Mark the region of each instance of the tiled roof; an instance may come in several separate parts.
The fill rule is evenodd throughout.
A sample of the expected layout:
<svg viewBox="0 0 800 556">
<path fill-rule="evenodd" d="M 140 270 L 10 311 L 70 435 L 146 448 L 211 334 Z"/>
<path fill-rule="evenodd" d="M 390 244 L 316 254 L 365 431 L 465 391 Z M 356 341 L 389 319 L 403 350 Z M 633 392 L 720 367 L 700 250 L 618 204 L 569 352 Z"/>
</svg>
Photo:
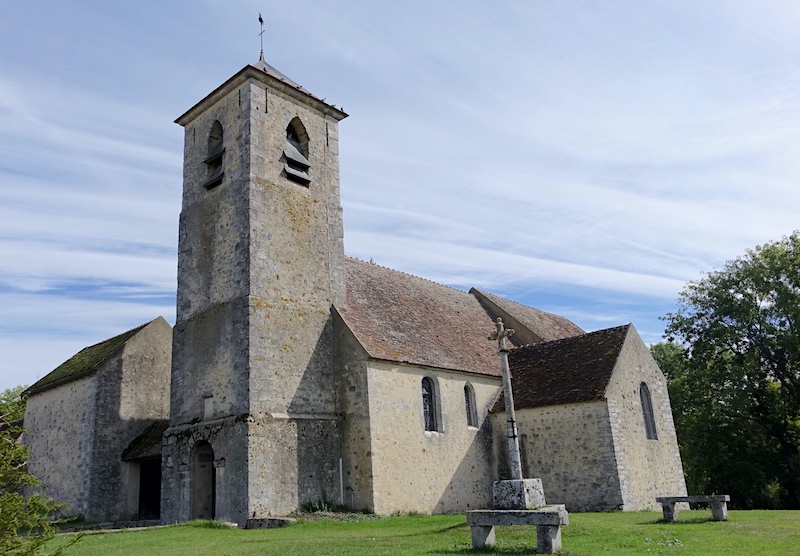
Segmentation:
<svg viewBox="0 0 800 556">
<path fill-rule="evenodd" d="M 348 115 L 341 109 L 314 95 L 265 61 L 262 56 L 256 64 L 249 64 L 209 94 L 203 99 L 175 120 L 180 125 L 186 125 L 212 104 L 232 91 L 241 84 L 242 80 L 252 78 L 274 86 L 293 97 L 322 111 L 338 120 L 344 119 Z"/>
<path fill-rule="evenodd" d="M 511 323 L 504 319 L 510 327 L 518 327 L 522 325 L 530 331 L 537 342 L 547 341 L 585 334 L 582 329 L 564 317 L 542 311 L 501 297 L 496 295 L 473 288 L 471 292 L 488 305 L 492 304 L 496 307 L 486 307 L 491 313 L 495 313 L 497 308 L 515 319 L 519 324 Z"/>
<path fill-rule="evenodd" d="M 494 328 L 492 319 L 473 295 L 434 282 L 373 264 L 346 258 L 347 305 L 335 307 L 347 325 L 372 358 L 492 375 L 501 374 L 495 344 L 487 339 Z"/>
<path fill-rule="evenodd" d="M 265 61 L 262 55 L 259 61 L 252 66 L 255 67 L 274 78 L 284 82 L 296 89 L 305 93 L 310 96 L 314 96 L 294 81 Z"/>
<path fill-rule="evenodd" d="M 44 389 L 70 381 L 92 373 L 100 363 L 117 352 L 131 338 L 150 323 L 146 323 L 140 326 L 97 344 L 85 348 L 69 359 L 31 386 L 26 392 L 30 395 Z"/>
<path fill-rule="evenodd" d="M 370 356 L 374 358 L 440 368 L 494 375 L 500 375 L 500 365 L 496 355 L 496 344 L 487 338 L 495 329 L 496 316 L 507 316 L 534 330 L 533 337 L 550 339 L 583 334 L 582 330 L 565 318 L 547 313 L 489 294 L 472 290 L 468 293 L 421 278 L 355 259 L 346 258 L 347 305 L 336 307 L 340 315 Z M 520 345 L 519 339 L 512 337 L 511 342 Z"/>
<path fill-rule="evenodd" d="M 124 461 L 128 461 L 145 458 L 161 456 L 162 439 L 163 435 L 169 424 L 169 420 L 156 420 L 144 430 L 141 435 L 135 438 L 123 452 L 121 458 Z"/>
<path fill-rule="evenodd" d="M 509 354 L 509 366 L 511 370 L 515 409 L 520 409 L 603 399 L 615 365 L 631 325 L 624 325 L 563 339 L 513 349 Z M 502 395 L 491 411 L 503 411 L 505 402 Z"/>
</svg>

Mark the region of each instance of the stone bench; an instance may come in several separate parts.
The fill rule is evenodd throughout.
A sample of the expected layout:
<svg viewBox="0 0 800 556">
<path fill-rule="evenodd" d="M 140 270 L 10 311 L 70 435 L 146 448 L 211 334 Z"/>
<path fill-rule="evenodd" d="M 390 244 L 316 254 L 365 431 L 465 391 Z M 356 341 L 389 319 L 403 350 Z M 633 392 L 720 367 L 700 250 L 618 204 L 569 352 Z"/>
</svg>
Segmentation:
<svg viewBox="0 0 800 556">
<path fill-rule="evenodd" d="M 537 525 L 537 553 L 551 554 L 561 550 L 561 540 L 560 525 L 568 525 L 568 513 L 563 505 L 552 505 L 533 510 L 473 510 L 466 513 L 467 524 L 471 527 L 473 549 L 496 545 L 494 526 L 529 525 Z"/>
<path fill-rule="evenodd" d="M 728 520 L 727 504 L 730 500 L 729 495 L 710 495 L 706 496 L 687 496 L 657 497 L 656 501 L 662 505 L 663 519 L 668 522 L 677 521 L 678 510 L 675 506 L 676 503 L 707 503 L 711 505 L 712 513 L 712 520 L 717 521 Z"/>
</svg>

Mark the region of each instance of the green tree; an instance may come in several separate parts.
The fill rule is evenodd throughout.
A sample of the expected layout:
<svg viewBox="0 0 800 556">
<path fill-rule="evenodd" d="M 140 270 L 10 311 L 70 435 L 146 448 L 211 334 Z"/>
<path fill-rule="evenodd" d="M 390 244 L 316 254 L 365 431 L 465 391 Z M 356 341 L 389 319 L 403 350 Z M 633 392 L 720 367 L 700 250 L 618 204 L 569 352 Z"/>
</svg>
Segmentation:
<svg viewBox="0 0 800 556">
<path fill-rule="evenodd" d="M 693 367 L 698 361 L 691 360 L 682 346 L 667 342 L 652 345 L 651 352 L 668 379 L 668 384 L 675 425 L 689 493 L 719 493 L 732 495 L 732 506 L 740 508 L 768 508 L 781 507 L 775 491 L 777 486 L 774 444 L 758 432 L 758 428 L 741 408 L 745 407 L 735 393 L 717 386 L 721 381 L 714 368 Z"/>
<path fill-rule="evenodd" d="M 53 535 L 53 524 L 46 519 L 63 506 L 40 494 L 25 495 L 24 487 L 35 487 L 39 481 L 27 471 L 27 447 L 18 440 L 24 431 L 18 422 L 24 417 L 26 399 L 21 395 L 25 388 L 21 386 L 0 392 L 0 554 L 11 556 L 29 556 L 41 554 L 43 546 Z M 63 550 L 59 549 L 52 554 L 61 554 Z"/>
<path fill-rule="evenodd" d="M 26 398 L 23 393 L 27 387 L 21 385 L 16 387 L 7 389 L 0 393 L 0 419 L 2 422 L 9 423 L 23 419 L 26 405 Z"/>
<path fill-rule="evenodd" d="M 740 507 L 769 507 L 800 508 L 800 360 L 800 235 L 796 232 L 782 240 L 759 246 L 699 280 L 689 283 L 680 294 L 678 310 L 665 316 L 668 325 L 666 331 L 671 343 L 653 346 L 654 355 L 664 367 L 670 383 L 670 392 L 690 490 L 731 494 Z"/>
</svg>

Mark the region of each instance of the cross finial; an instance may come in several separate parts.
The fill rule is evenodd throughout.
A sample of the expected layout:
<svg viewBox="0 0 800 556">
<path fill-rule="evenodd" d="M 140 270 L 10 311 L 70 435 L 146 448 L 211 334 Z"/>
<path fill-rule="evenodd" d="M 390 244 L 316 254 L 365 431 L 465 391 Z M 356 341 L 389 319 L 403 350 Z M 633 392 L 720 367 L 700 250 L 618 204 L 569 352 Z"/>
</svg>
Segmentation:
<svg viewBox="0 0 800 556">
<path fill-rule="evenodd" d="M 511 329 L 505 329 L 501 317 L 496 318 L 496 331 L 491 334 L 488 339 L 493 341 L 498 340 L 498 352 L 508 352 L 509 350 L 506 345 L 505 341 L 506 337 L 513 335 L 515 330 Z"/>
<path fill-rule="evenodd" d="M 264 21 L 260 12 L 259 11 L 259 15 L 258 19 L 260 24 L 261 29 L 259 34 L 261 46 L 260 57 L 259 61 L 263 62 L 264 60 L 263 42 L 264 26 Z"/>
</svg>

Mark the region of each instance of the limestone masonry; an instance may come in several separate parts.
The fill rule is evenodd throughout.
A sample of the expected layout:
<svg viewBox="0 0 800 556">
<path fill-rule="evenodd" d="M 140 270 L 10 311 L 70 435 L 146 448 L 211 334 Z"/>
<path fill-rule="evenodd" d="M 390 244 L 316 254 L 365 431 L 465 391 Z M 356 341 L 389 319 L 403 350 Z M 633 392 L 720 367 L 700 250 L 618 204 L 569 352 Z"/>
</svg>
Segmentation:
<svg viewBox="0 0 800 556">
<path fill-rule="evenodd" d="M 453 512 L 492 507 L 492 481 L 509 478 L 499 362 L 488 336 L 498 316 L 516 331 L 510 356 L 524 476 L 541 478 L 547 501 L 572 511 L 657 508 L 655 497 L 687 494 L 664 377 L 631 324 L 588 334 L 568 320 L 475 289 L 465 292 L 345 256 L 339 183 L 338 124 L 348 115 L 305 90 L 262 60 L 241 70 L 176 120 L 184 129 L 184 178 L 178 254 L 177 320 L 172 334 L 162 318 L 82 351 L 31 387 L 25 420 L 32 472 L 41 477 L 46 493 L 69 504 L 69 513 L 99 521 L 159 517 L 165 524 L 207 517 L 255 527 L 311 503 L 333 503 L 383 513 L 399 511 Z"/>
</svg>

